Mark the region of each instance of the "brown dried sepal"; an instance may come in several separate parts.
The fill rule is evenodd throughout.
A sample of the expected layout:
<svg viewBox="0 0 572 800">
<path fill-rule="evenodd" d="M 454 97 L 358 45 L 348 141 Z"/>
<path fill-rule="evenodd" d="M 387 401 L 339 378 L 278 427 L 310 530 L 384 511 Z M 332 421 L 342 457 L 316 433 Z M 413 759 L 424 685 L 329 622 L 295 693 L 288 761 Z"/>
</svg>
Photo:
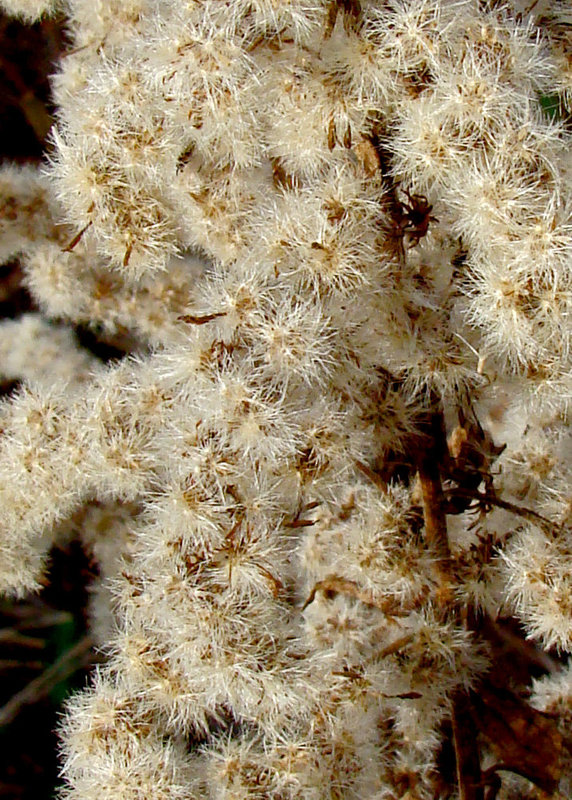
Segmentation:
<svg viewBox="0 0 572 800">
<path fill-rule="evenodd" d="M 398 610 L 397 604 L 395 598 L 378 599 L 372 592 L 362 589 L 353 581 L 336 576 L 328 576 L 328 577 L 316 583 L 302 608 L 302 612 L 314 601 L 316 594 L 320 591 L 328 595 L 344 594 L 352 597 L 367 605 L 375 607 L 388 615 Z"/>
<path fill-rule="evenodd" d="M 486 683 L 479 688 L 478 694 L 473 695 L 473 723 L 488 741 L 499 763 L 498 768 L 516 773 L 526 778 L 551 795 L 557 791 L 562 769 L 563 736 L 559 731 L 555 720 L 533 708 L 507 689 L 497 687 L 491 683 Z"/>
</svg>

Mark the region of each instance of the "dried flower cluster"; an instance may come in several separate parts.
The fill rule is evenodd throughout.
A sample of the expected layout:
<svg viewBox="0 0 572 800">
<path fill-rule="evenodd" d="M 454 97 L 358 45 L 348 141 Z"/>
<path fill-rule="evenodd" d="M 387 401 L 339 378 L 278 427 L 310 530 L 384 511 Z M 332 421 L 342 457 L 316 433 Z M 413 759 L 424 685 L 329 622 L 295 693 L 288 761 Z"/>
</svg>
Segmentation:
<svg viewBox="0 0 572 800">
<path fill-rule="evenodd" d="M 377 800 L 537 796 L 533 785 L 568 796 L 572 770 L 560 761 L 519 770 L 531 782 L 505 776 L 518 770 L 481 733 L 476 762 L 462 734 L 496 657 L 482 621 L 513 615 L 541 648 L 572 651 L 572 515 L 570 409 L 572 386 L 572 166 L 568 117 L 572 109 L 572 13 L 567 2 L 527 4 L 445 0 L 66 0 L 71 44 L 52 83 L 59 110 L 49 165 L 42 171 L 5 165 L 0 172 L 0 257 L 21 257 L 28 287 L 44 313 L 3 324 L 0 345 L 1 374 L 26 381 L 0 408 L 0 588 L 16 597 L 40 588 L 54 540 L 77 534 L 100 567 L 91 610 L 94 634 L 108 656 L 89 689 L 71 699 L 62 728 L 66 800 L 295 800 Z M 532 707 L 557 714 L 562 732 L 531 723 L 555 744 L 572 718 L 572 671 L 555 666 L 534 684 Z M 68 327 L 74 323 L 133 338 L 133 354 L 106 367 L 78 348 Z M 5 7 L 31 20 L 49 8 L 36 0 L 2 0 Z M 454 743 L 458 777 L 446 778 L 446 738 Z M 541 107 L 543 96 L 557 97 L 560 112 L 550 118 Z"/>
</svg>

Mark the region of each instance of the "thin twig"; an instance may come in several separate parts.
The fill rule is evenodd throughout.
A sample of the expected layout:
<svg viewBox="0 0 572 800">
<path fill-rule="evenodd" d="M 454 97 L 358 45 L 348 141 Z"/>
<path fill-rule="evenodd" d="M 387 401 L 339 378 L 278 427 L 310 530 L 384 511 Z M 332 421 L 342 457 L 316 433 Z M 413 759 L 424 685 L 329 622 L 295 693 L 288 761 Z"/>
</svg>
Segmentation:
<svg viewBox="0 0 572 800">
<path fill-rule="evenodd" d="M 493 505 L 529 520 L 549 533 L 553 533 L 557 525 L 533 510 L 526 507 L 522 507 L 509 501 L 503 500 L 492 494 L 486 493 L 482 493 L 477 490 L 470 490 L 462 488 L 451 488 L 446 490 L 446 495 L 450 497 L 458 497 L 475 500 L 484 505 Z"/>
<path fill-rule="evenodd" d="M 29 613 L 19 615 L 17 624 L 18 630 L 51 628 L 52 627 L 66 624 L 73 620 L 73 615 L 67 611 L 53 610 L 42 612 L 35 607 L 31 607 Z"/>
<path fill-rule="evenodd" d="M 67 651 L 55 662 L 51 665 L 39 676 L 26 685 L 23 689 L 11 698 L 0 710 L 0 727 L 10 724 L 24 707 L 34 703 L 46 696 L 55 685 L 76 671 L 79 667 L 89 663 L 88 655 L 93 645 L 93 639 L 87 634 Z"/>
<path fill-rule="evenodd" d="M 13 646 L 18 646 L 36 650 L 44 649 L 46 645 L 45 639 L 38 637 L 27 636 L 21 633 L 16 628 L 4 628 L 0 630 L 0 644 L 5 644 Z"/>
<path fill-rule="evenodd" d="M 21 669 L 36 670 L 41 670 L 45 663 L 39 660 L 31 661 L 24 661 L 17 659 L 0 659 L 0 672 L 4 672 L 13 669 L 23 670 Z"/>
</svg>

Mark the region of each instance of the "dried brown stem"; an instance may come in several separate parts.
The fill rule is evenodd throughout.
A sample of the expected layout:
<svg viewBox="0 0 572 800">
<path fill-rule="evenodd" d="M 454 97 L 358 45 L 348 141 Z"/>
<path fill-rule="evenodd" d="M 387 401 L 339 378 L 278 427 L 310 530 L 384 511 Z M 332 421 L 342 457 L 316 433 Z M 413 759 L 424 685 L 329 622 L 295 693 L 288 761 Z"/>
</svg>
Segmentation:
<svg viewBox="0 0 572 800">
<path fill-rule="evenodd" d="M 417 462 L 419 480 L 422 496 L 425 537 L 426 543 L 435 556 L 439 584 L 438 601 L 443 608 L 450 606 L 454 597 L 452 589 L 454 582 L 453 566 L 448 538 L 445 508 L 446 504 L 441 477 L 441 467 L 448 458 L 448 453 L 445 426 L 442 409 L 439 403 L 435 400 L 432 409 L 423 422 L 425 436 L 422 442 Z"/>
<path fill-rule="evenodd" d="M 72 252 L 77 245 L 80 241 L 85 233 L 93 223 L 90 221 L 78 232 L 66 246 L 61 252 Z"/>
<path fill-rule="evenodd" d="M 442 487 L 438 464 L 430 458 L 423 457 L 420 461 L 418 471 L 422 493 L 426 540 L 428 545 L 438 556 L 445 567 L 451 556 L 448 539 L 445 509 L 445 497 Z"/>
<path fill-rule="evenodd" d="M 458 692 L 454 699 L 452 718 L 453 738 L 456 761 L 456 771 L 460 800 L 483 800 L 484 795 L 478 747 L 471 715 L 471 707 L 468 695 L 464 692 Z"/>
<path fill-rule="evenodd" d="M 475 500 L 484 505 L 492 505 L 501 508 L 524 518 L 537 525 L 549 533 L 553 533 L 557 526 L 549 520 L 533 510 L 526 507 L 522 507 L 509 501 L 503 500 L 490 493 L 482 493 L 477 490 L 473 490 L 462 488 L 451 488 L 446 490 L 447 497 L 457 497 Z"/>
<path fill-rule="evenodd" d="M 186 314 L 178 317 L 178 320 L 190 324 L 203 325 L 213 320 L 226 315 L 227 313 L 226 311 L 222 311 L 203 315 L 198 315 Z"/>
</svg>

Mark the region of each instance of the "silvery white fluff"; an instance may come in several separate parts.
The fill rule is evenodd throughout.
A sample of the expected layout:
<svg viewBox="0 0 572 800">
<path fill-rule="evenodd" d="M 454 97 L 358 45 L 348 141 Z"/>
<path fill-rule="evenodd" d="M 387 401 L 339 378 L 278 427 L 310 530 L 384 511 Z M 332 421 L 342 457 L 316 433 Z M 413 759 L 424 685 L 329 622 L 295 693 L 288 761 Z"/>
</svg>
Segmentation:
<svg viewBox="0 0 572 800">
<path fill-rule="evenodd" d="M 455 696 L 475 685 L 489 665 L 486 647 L 463 623 L 463 611 L 514 614 L 541 645 L 572 651 L 570 436 L 572 268 L 570 133 L 562 122 L 571 106 L 570 10 L 565 3 L 489 3 L 476 0 L 89 0 L 65 0 L 71 43 L 52 82 L 59 111 L 49 163 L 41 171 L 5 165 L 0 172 L 1 259 L 21 257 L 28 286 L 44 314 L 4 324 L 0 352 L 3 376 L 26 378 L 21 390 L 0 406 L 0 588 L 14 597 L 39 589 L 51 545 L 71 518 L 101 569 L 92 604 L 93 634 L 109 655 L 88 689 L 72 698 L 61 726 L 66 800 L 429 798 L 437 797 L 437 760 Z M 447 581 L 425 528 L 413 462 L 424 441 L 419 421 L 437 397 L 452 428 L 458 406 L 471 407 L 495 443 L 507 443 L 494 462 L 496 494 L 506 506 L 448 517 Z M 77 349 L 64 324 L 87 323 L 107 333 L 130 332 L 138 354 L 103 368 Z M 32 20 L 53 6 L 34 0 L 1 0 L 7 10 Z M 542 111 L 542 96 L 558 97 L 563 112 L 552 119 Z M 539 703 L 558 690 L 538 684 Z M 487 536 L 498 548 L 484 559 Z"/>
</svg>

